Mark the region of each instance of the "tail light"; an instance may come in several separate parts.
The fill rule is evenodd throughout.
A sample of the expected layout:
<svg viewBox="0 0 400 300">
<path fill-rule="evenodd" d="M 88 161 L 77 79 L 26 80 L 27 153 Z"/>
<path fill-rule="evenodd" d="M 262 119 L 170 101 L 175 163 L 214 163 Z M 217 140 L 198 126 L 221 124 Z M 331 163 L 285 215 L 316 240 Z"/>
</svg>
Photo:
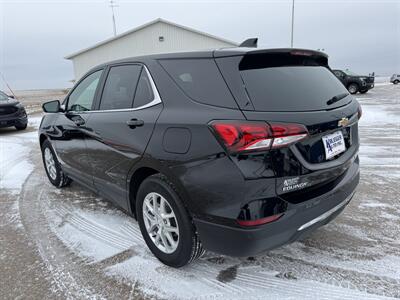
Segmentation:
<svg viewBox="0 0 400 300">
<path fill-rule="evenodd" d="M 358 110 L 358 119 L 360 119 L 362 115 L 362 109 L 361 105 L 359 105 Z"/>
<path fill-rule="evenodd" d="M 264 122 L 232 121 L 213 121 L 211 126 L 220 141 L 222 142 L 229 152 L 234 153 L 249 151 L 267 150 L 277 148 L 284 147 L 304 139 L 308 134 L 307 129 L 302 124 L 280 123 L 272 123 L 268 124 Z"/>
<path fill-rule="evenodd" d="M 304 125 L 298 124 L 275 123 L 270 124 L 272 131 L 274 139 L 272 146 L 272 148 L 277 148 L 287 146 L 303 139 L 308 135 L 308 132 Z"/>
</svg>

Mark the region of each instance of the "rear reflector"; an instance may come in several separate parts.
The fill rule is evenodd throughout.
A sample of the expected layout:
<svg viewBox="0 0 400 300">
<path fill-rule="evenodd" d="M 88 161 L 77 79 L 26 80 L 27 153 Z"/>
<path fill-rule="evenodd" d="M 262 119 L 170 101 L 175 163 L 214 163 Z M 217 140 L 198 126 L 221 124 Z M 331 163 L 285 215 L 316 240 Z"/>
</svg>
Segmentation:
<svg viewBox="0 0 400 300">
<path fill-rule="evenodd" d="M 284 213 L 279 213 L 281 214 L 274 215 L 267 217 L 254 220 L 237 220 L 237 222 L 239 225 L 247 227 L 252 226 L 256 226 L 265 224 L 273 222 L 279 219 L 283 214 Z"/>
<path fill-rule="evenodd" d="M 214 121 L 210 124 L 218 138 L 222 142 L 229 152 L 234 153 L 249 151 L 268 150 L 270 149 L 284 147 L 304 139 L 308 134 L 307 129 L 302 124 L 276 123 L 272 123 L 268 124 L 264 122 L 238 121 Z"/>
</svg>

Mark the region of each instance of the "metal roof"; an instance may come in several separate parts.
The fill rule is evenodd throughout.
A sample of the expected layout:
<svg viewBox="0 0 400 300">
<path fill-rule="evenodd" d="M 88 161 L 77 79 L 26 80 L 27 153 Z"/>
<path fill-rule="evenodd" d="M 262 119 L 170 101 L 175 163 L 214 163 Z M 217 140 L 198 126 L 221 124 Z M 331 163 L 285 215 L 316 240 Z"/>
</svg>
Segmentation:
<svg viewBox="0 0 400 300">
<path fill-rule="evenodd" d="M 195 33 L 227 43 L 231 44 L 233 46 L 238 46 L 239 44 L 235 42 L 222 38 L 204 32 L 172 22 L 161 18 L 157 18 L 157 19 L 134 28 L 130 30 L 95 44 L 92 46 L 73 53 L 65 57 L 65 59 L 70 59 L 83 53 L 91 50 L 114 41 L 118 39 L 138 31 L 146 27 L 153 25 L 157 23 L 162 23 L 174 26 Z"/>
</svg>

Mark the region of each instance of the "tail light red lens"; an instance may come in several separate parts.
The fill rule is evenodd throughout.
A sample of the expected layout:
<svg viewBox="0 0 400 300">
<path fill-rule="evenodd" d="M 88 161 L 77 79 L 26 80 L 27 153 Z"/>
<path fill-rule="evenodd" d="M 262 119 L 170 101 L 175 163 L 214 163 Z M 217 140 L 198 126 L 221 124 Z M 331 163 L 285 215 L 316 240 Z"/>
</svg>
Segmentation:
<svg viewBox="0 0 400 300">
<path fill-rule="evenodd" d="M 291 144 L 299 141 L 308 135 L 307 129 L 302 124 L 276 123 L 268 124 L 264 122 L 240 121 L 213 121 L 211 126 L 218 137 L 229 151 L 235 153 L 246 151 L 254 151 L 265 150 L 287 146 Z"/>
<path fill-rule="evenodd" d="M 219 137 L 223 142 L 229 151 L 236 152 L 258 149 L 265 149 L 270 147 L 272 141 L 270 132 L 267 124 L 263 122 L 253 122 L 228 121 L 224 122 L 213 122 L 211 126 L 212 126 Z"/>
<path fill-rule="evenodd" d="M 308 132 L 304 125 L 298 124 L 276 123 L 272 123 L 271 126 L 273 134 L 274 140 L 271 148 L 277 148 L 286 146 L 299 141 L 303 139 L 308 135 Z"/>
</svg>

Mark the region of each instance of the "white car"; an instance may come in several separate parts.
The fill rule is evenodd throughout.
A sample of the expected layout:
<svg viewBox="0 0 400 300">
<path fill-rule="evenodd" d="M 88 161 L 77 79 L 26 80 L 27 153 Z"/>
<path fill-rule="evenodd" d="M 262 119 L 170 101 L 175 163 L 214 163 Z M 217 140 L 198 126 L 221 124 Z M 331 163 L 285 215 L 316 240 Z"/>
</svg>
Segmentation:
<svg viewBox="0 0 400 300">
<path fill-rule="evenodd" d="M 400 74 L 393 74 L 390 79 L 390 82 L 394 84 L 398 84 L 400 81 Z"/>
</svg>

